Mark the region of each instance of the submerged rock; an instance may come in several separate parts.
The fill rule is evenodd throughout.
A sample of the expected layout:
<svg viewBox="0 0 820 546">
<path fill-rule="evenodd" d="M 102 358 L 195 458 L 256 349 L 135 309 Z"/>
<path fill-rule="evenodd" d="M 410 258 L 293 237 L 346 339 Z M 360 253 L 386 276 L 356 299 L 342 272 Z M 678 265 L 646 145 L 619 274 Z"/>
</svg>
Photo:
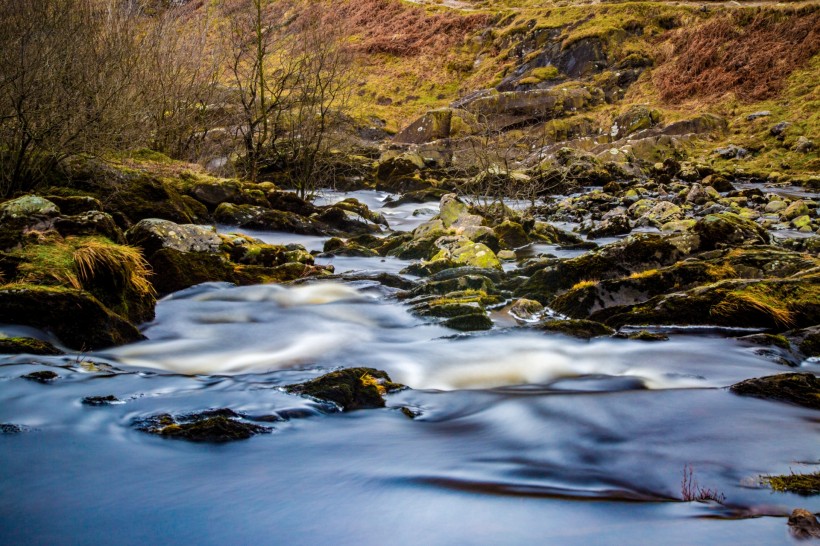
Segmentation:
<svg viewBox="0 0 820 546">
<path fill-rule="evenodd" d="M 48 370 L 43 370 L 34 372 L 20 376 L 24 379 L 34 381 L 45 384 L 50 383 L 59 378 L 58 374 L 52 371 Z"/>
<path fill-rule="evenodd" d="M 820 409 L 820 379 L 811 373 L 789 373 L 746 380 L 731 386 L 730 390 L 736 394 L 787 402 L 815 409 Z"/>
<path fill-rule="evenodd" d="M 84 397 L 81 402 L 85 405 L 92 406 L 99 406 L 110 405 L 115 404 L 121 402 L 118 398 L 113 395 L 108 395 L 104 396 L 94 396 Z"/>
<path fill-rule="evenodd" d="M 223 408 L 183 416 L 176 418 L 168 414 L 161 414 L 150 417 L 138 425 L 139 430 L 164 437 L 180 439 L 196 442 L 210 442 L 219 443 L 247 439 L 255 435 L 270 432 L 270 428 L 238 420 L 242 416 L 229 409 Z"/>
<path fill-rule="evenodd" d="M 329 373 L 302 384 L 291 385 L 286 387 L 287 392 L 307 396 L 336 404 L 344 411 L 385 407 L 385 401 L 383 395 L 404 388 L 403 384 L 393 383 L 386 372 L 370 368 L 358 367 L 344 369 Z"/>
<path fill-rule="evenodd" d="M 608 336 L 614 334 L 615 330 L 601 323 L 588 320 L 550 320 L 536 324 L 534 327 L 544 331 L 560 333 L 569 336 L 584 339 L 590 339 L 594 337 Z"/>
</svg>

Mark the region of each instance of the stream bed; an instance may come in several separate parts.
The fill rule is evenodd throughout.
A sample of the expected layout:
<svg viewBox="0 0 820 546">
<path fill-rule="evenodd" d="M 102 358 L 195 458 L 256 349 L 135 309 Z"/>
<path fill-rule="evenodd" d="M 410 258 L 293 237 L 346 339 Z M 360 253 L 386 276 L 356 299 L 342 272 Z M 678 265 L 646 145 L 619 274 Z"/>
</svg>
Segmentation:
<svg viewBox="0 0 820 546">
<path fill-rule="evenodd" d="M 734 338 L 746 332 L 698 328 L 666 328 L 670 341 L 657 343 L 605 338 L 587 342 L 518 327 L 502 308 L 493 315 L 494 329 L 465 335 L 414 316 L 395 296 L 395 290 L 370 280 L 318 280 L 292 286 L 203 283 L 160 300 L 155 320 L 141 327 L 148 340 L 100 352 L 54 357 L 0 356 L 0 423 L 19 424 L 23 432 L 0 435 L 0 544 L 389 544 L 393 545 L 506 544 L 790 544 L 785 518 L 797 507 L 820 511 L 819 499 L 774 492 L 758 484 L 760 475 L 817 470 L 819 417 L 812 409 L 733 395 L 725 387 L 744 379 L 791 371 Z M 373 366 L 411 388 L 387 396 L 387 408 L 335 414 L 320 402 L 286 393 L 282 388 L 342 367 Z M 152 436 L 136 429 L 135 423 L 158 413 L 182 414 L 227 407 L 271 428 L 271 433 L 228 444 L 199 444 Z M 435 203 L 383 208 L 386 193 L 358 192 L 352 195 L 384 214 L 394 229 L 409 230 L 435 214 Z M 398 272 L 410 262 L 386 258 L 318 258 L 338 271 Z M 682 502 L 681 480 L 689 468 L 700 486 L 724 495 L 725 503 Z M 310 250 L 321 249 L 323 238 L 248 232 L 272 243 L 300 243 Z M 19 378 L 40 369 L 56 371 L 61 377 L 48 385 Z M 83 397 L 113 395 L 122 402 L 98 407 L 81 404 Z M 819 362 L 805 361 L 802 370 L 820 373 Z"/>
</svg>

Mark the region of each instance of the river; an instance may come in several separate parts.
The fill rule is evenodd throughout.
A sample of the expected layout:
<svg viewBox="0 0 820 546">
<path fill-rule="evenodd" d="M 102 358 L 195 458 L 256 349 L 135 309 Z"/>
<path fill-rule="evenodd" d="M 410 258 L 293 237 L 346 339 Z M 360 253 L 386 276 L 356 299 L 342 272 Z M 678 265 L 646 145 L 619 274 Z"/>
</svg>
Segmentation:
<svg viewBox="0 0 820 546">
<path fill-rule="evenodd" d="M 391 289 L 371 280 L 311 281 L 295 286 L 204 284 L 168 296 L 158 303 L 156 320 L 141 327 L 148 340 L 100 352 L 51 357 L 0 356 L 0 422 L 24 426 L 22 434 L 0 434 L 0 544 L 354 544 L 358 545 L 611 544 L 789 544 L 786 517 L 796 507 L 820 511 L 819 499 L 777 493 L 756 484 L 761 474 L 815 471 L 818 457 L 816 410 L 737 396 L 724 388 L 740 380 L 789 371 L 724 330 L 669 328 L 670 341 L 654 343 L 616 339 L 582 341 L 522 328 L 502 308 L 493 314 L 494 330 L 464 335 L 412 315 Z M 319 402 L 287 394 L 280 388 L 349 365 L 382 369 L 411 388 L 388 396 L 387 408 L 336 414 Z M 155 437 L 136 430 L 135 422 L 158 413 L 184 414 L 227 406 L 272 428 L 271 433 L 229 444 L 197 444 Z M 385 214 L 394 229 L 407 230 L 435 215 L 435 203 L 382 208 L 386 194 L 360 191 L 353 195 Z M 340 272 L 359 270 L 397 272 L 410 263 L 388 258 L 320 258 Z M 725 496 L 724 504 L 681 501 L 681 479 L 689 467 L 698 483 Z M 249 233 L 270 242 L 298 242 L 313 250 L 322 248 L 323 238 L 267 233 Z M 61 377 L 49 385 L 21 379 L 21 375 L 40 369 L 56 371 Z M 123 402 L 98 408 L 81 404 L 82 397 L 112 394 Z M 805 361 L 804 371 L 820 372 L 820 362 Z M 411 420 L 400 410 L 405 406 L 418 416 Z"/>
</svg>

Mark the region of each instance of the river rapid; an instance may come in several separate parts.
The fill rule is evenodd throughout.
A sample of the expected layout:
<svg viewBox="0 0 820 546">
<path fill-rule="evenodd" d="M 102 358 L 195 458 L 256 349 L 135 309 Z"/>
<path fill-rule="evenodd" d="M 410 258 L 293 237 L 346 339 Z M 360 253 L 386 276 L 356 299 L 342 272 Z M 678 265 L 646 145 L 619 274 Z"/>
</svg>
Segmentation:
<svg viewBox="0 0 820 546">
<path fill-rule="evenodd" d="M 391 289 L 371 280 L 314 280 L 293 286 L 204 284 L 168 296 L 158 303 L 155 321 L 142 326 L 146 341 L 105 351 L 56 357 L 0 356 L 0 422 L 23 426 L 23 433 L 0 435 L 0 544 L 354 544 L 358 545 L 577 544 L 790 544 L 785 518 L 796 507 L 820 511 L 819 499 L 772 492 L 758 484 L 760 475 L 816 471 L 819 422 L 816 411 L 786 404 L 736 396 L 724 388 L 740 380 L 791 371 L 735 337 L 747 332 L 691 328 L 666 328 L 670 341 L 655 343 L 606 338 L 587 342 L 519 327 L 504 308 L 493 312 L 493 331 L 461 334 L 412 315 Z M 320 402 L 285 393 L 281 387 L 351 365 L 378 368 L 411 388 L 389 395 L 386 408 L 337 414 Z M 228 444 L 198 444 L 152 436 L 136 430 L 135 422 L 160 413 L 182 414 L 226 407 L 272 428 L 271 433 Z M 410 230 L 436 213 L 436 203 L 383 208 L 386 193 L 356 192 L 352 195 L 385 215 L 394 230 Z M 398 259 L 336 257 L 316 260 L 334 265 L 337 273 L 357 271 L 397 273 L 410 263 Z M 684 469 L 691 469 L 699 485 L 725 495 L 724 503 L 681 502 Z M 274 233 L 246 232 L 269 242 L 302 244 L 309 250 L 321 249 L 324 238 Z M 61 378 L 48 385 L 19 378 L 39 369 L 56 371 Z M 123 402 L 99 408 L 81 404 L 82 397 L 112 394 Z M 819 362 L 805 361 L 802 370 L 820 373 Z M 343 198 L 342 194 L 327 194 L 326 202 Z M 550 252 L 542 247 L 521 252 Z"/>
</svg>

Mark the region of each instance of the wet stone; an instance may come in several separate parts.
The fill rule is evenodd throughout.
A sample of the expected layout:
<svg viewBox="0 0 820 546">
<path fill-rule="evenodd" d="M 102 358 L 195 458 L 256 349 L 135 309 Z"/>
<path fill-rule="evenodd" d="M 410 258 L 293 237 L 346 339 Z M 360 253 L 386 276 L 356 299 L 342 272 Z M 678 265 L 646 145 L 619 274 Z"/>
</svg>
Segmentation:
<svg viewBox="0 0 820 546">
<path fill-rule="evenodd" d="M 50 383 L 59 378 L 58 374 L 52 371 L 48 370 L 44 370 L 40 371 L 34 372 L 21 376 L 21 377 L 28 380 L 34 381 L 45 384 Z"/>
<path fill-rule="evenodd" d="M 107 395 L 105 396 L 93 396 L 85 397 L 81 400 L 83 405 L 94 406 L 102 406 L 115 404 L 121 402 L 119 399 L 112 395 Z"/>
<path fill-rule="evenodd" d="M 334 403 L 344 411 L 385 407 L 385 401 L 383 395 L 404 388 L 403 384 L 393 383 L 386 372 L 370 368 L 358 367 L 345 369 L 329 373 L 302 384 L 292 385 L 285 387 L 285 391 L 295 394 L 307 396 L 320 400 Z"/>
</svg>

